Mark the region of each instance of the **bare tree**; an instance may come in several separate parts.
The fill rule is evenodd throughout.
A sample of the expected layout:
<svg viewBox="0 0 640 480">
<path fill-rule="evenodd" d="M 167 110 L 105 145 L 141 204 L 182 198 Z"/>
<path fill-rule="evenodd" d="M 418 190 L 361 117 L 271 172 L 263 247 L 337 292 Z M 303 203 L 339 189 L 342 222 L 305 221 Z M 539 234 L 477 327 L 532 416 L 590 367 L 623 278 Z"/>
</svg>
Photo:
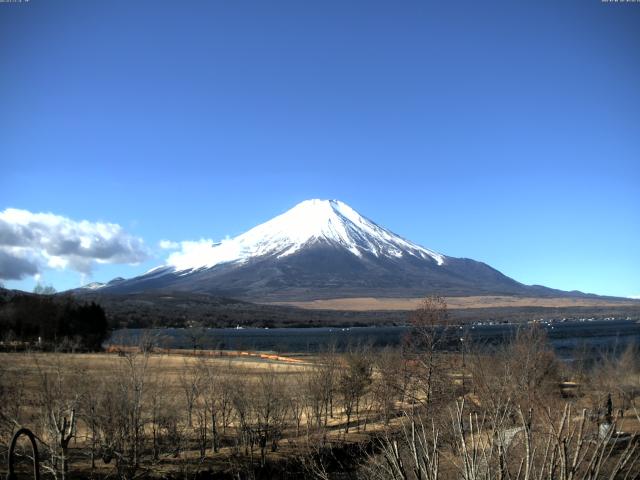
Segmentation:
<svg viewBox="0 0 640 480">
<path fill-rule="evenodd" d="M 323 369 L 317 367 L 308 373 L 306 380 L 307 403 L 310 411 L 307 415 L 307 423 L 309 427 L 313 423 L 319 430 L 323 425 L 323 417 L 326 421 L 327 414 L 325 414 L 326 407 L 330 404 L 327 398 L 327 381 L 324 375 Z"/>
<path fill-rule="evenodd" d="M 306 375 L 306 397 L 309 403 L 310 414 L 306 417 L 312 422 L 316 429 L 320 429 L 327 426 L 329 418 L 333 416 L 334 397 L 337 387 L 337 373 L 339 369 L 337 354 L 330 351 L 320 355 L 318 360 Z"/>
<path fill-rule="evenodd" d="M 512 398 L 527 409 L 536 404 L 544 404 L 544 398 L 558 389 L 557 385 L 560 379 L 559 370 L 559 364 L 554 353 L 549 344 L 546 333 L 539 325 L 535 324 L 532 327 L 519 329 L 513 341 L 509 343 L 503 353 L 503 360 L 510 374 L 510 383 L 512 387 Z"/>
<path fill-rule="evenodd" d="M 102 441 L 103 456 L 107 460 L 115 459 L 118 475 L 122 478 L 130 478 L 138 469 L 140 465 L 145 437 L 145 425 L 147 421 L 144 409 L 144 402 L 147 392 L 147 370 L 149 358 L 149 352 L 142 353 L 124 353 L 118 359 L 119 361 L 109 377 L 105 378 L 103 393 L 98 406 L 99 413 L 98 418 Z"/>
<path fill-rule="evenodd" d="M 54 354 L 52 364 L 43 364 L 35 356 L 34 358 L 39 378 L 39 402 L 43 427 L 43 436 L 47 441 L 47 445 L 50 455 L 50 463 L 43 465 L 55 478 L 59 477 L 63 480 L 67 477 L 69 470 L 69 442 L 76 436 L 77 426 L 77 413 L 79 408 L 80 394 L 79 385 L 81 376 L 72 374 L 64 366 L 60 354 Z"/>
<path fill-rule="evenodd" d="M 85 441 L 88 445 L 91 465 L 91 473 L 92 477 L 96 467 L 96 461 L 98 454 L 98 448 L 100 440 L 99 424 L 98 419 L 98 411 L 102 386 L 100 380 L 89 377 L 85 379 L 82 385 L 82 390 L 80 398 L 80 407 L 79 418 L 84 424 L 86 428 Z"/>
<path fill-rule="evenodd" d="M 189 339 L 189 343 L 192 348 L 194 356 L 197 352 L 197 350 L 201 349 L 207 338 L 207 333 L 206 329 L 198 326 L 185 329 L 185 333 L 188 339 Z"/>
<path fill-rule="evenodd" d="M 397 402 L 401 401 L 404 394 L 404 382 L 405 366 L 406 360 L 398 349 L 392 349 L 387 347 L 375 357 L 374 363 L 375 367 L 375 372 L 371 389 L 377 409 L 382 416 L 385 425 L 388 425 L 391 418 L 394 413 Z"/>
<path fill-rule="evenodd" d="M 307 404 L 306 390 L 303 375 L 295 375 L 289 382 L 286 388 L 286 396 L 289 406 L 289 411 L 296 428 L 296 437 L 299 437 L 301 428 L 302 420 L 306 410 L 305 408 Z M 307 416 L 307 422 L 308 424 L 311 418 Z"/>
<path fill-rule="evenodd" d="M 265 465 L 267 445 L 271 444 L 271 450 L 276 452 L 279 439 L 285 426 L 286 416 L 288 406 L 283 394 L 285 385 L 280 376 L 274 370 L 270 369 L 259 374 L 259 379 L 255 389 L 253 403 L 255 414 L 256 424 L 254 428 L 259 442 L 261 457 L 261 466 Z"/>
<path fill-rule="evenodd" d="M 148 423 L 151 435 L 151 452 L 153 461 L 158 461 L 161 454 L 164 450 L 164 439 L 169 436 L 169 432 L 176 430 L 171 426 L 174 422 L 171 421 L 172 417 L 172 404 L 175 404 L 175 395 L 169 394 L 169 383 L 164 375 L 156 373 L 151 379 L 148 389 L 148 402 L 147 406 L 148 414 Z"/>
<path fill-rule="evenodd" d="M 25 419 L 26 393 L 24 374 L 16 368 L 11 366 L 10 362 L 0 362 L 0 444 L 4 445 L 8 445 L 13 434 L 21 425 Z"/>
<path fill-rule="evenodd" d="M 344 432 L 348 434 L 351 420 L 354 415 L 359 421 L 360 403 L 362 398 L 371 383 L 372 371 L 371 361 L 365 351 L 361 351 L 356 350 L 345 355 L 345 367 L 341 370 L 338 382 L 338 387 L 341 397 L 346 420 Z"/>
<path fill-rule="evenodd" d="M 253 413 L 251 409 L 251 404 L 252 386 L 243 376 L 239 376 L 234 385 L 231 398 L 236 421 L 235 429 L 236 431 L 236 449 L 239 450 L 240 446 L 244 447 L 245 453 L 253 455 L 253 446 L 254 440 L 252 427 Z"/>
<path fill-rule="evenodd" d="M 518 421 L 516 425 L 489 426 L 485 418 L 467 409 L 463 401 L 458 401 L 451 413 L 451 423 L 455 432 L 452 451 L 433 423 L 423 422 L 421 416 L 406 416 L 399 436 L 383 438 L 380 445 L 380 456 L 371 456 L 367 469 L 369 478 L 381 480 L 416 480 L 420 479 L 441 480 L 457 478 L 464 480 L 532 480 L 555 479 L 563 480 L 630 479 L 639 476 L 640 442 L 638 437 L 629 437 L 621 443 L 614 424 L 599 434 L 589 425 L 584 410 L 576 416 L 568 403 L 557 418 L 550 416 L 536 419 L 533 410 L 524 411 L 517 405 Z M 447 457 L 453 468 L 444 469 L 441 459 Z"/>
<path fill-rule="evenodd" d="M 179 384 L 183 394 L 187 415 L 187 423 L 189 427 L 193 427 L 193 410 L 200 392 L 201 386 L 203 380 L 204 370 L 196 363 L 192 363 L 191 359 L 185 358 L 184 361 L 184 368 L 181 375 L 179 377 Z"/>
<path fill-rule="evenodd" d="M 433 400 L 434 395 L 443 384 L 445 378 L 443 364 L 437 353 L 450 338 L 449 331 L 450 319 L 445 300 L 438 296 L 431 296 L 424 299 L 420 305 L 409 317 L 411 327 L 407 342 L 416 359 L 420 370 L 418 380 L 418 384 L 424 395 L 413 399 L 424 403 L 427 407 Z"/>
<path fill-rule="evenodd" d="M 215 365 L 203 361 L 200 366 L 204 370 L 203 374 L 202 391 L 202 401 L 205 412 L 209 419 L 209 425 L 211 436 L 211 447 L 213 452 L 216 453 L 219 447 L 219 436 L 218 425 L 221 420 L 222 415 L 221 410 L 223 384 L 219 370 Z M 205 418 L 203 419 L 206 424 L 208 420 Z M 206 435 L 202 440 L 206 440 Z"/>
<path fill-rule="evenodd" d="M 44 285 L 40 283 L 37 283 L 33 290 L 33 293 L 41 295 L 52 295 L 56 293 L 56 289 L 53 286 L 49 285 Z"/>
</svg>

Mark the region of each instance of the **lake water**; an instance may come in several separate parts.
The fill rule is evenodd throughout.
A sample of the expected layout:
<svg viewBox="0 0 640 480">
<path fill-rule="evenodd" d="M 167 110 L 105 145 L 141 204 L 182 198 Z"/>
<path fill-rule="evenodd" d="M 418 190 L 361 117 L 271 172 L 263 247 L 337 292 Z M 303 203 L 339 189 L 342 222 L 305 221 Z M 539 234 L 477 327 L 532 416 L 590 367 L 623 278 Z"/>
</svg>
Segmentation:
<svg viewBox="0 0 640 480">
<path fill-rule="evenodd" d="M 310 353 L 325 349 L 333 344 L 339 352 L 357 344 L 369 344 L 376 348 L 399 345 L 410 331 L 408 327 L 354 327 L 350 328 L 289 328 L 267 329 L 252 328 L 240 329 L 179 329 L 171 328 L 149 329 L 128 329 L 115 331 L 106 344 L 139 345 L 143 339 L 150 341 L 155 345 L 166 348 L 247 350 L 258 351 Z M 613 353 L 622 351 L 630 344 L 640 344 L 640 323 L 624 320 L 601 320 L 578 322 L 558 322 L 543 326 L 553 347 L 561 358 L 573 358 L 578 351 L 587 353 L 602 352 Z M 512 324 L 452 327 L 448 330 L 450 341 L 446 348 L 453 350 L 459 348 L 461 338 L 465 336 L 475 345 L 489 348 L 510 340 L 519 326 Z"/>
</svg>

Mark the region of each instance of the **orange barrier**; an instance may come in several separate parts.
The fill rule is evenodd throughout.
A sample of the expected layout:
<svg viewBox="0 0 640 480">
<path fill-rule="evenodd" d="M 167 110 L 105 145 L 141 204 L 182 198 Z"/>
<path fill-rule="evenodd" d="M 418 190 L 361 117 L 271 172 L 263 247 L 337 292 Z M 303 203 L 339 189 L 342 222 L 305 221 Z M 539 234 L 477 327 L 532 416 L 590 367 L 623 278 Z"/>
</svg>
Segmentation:
<svg viewBox="0 0 640 480">
<path fill-rule="evenodd" d="M 275 361 L 290 363 L 305 363 L 304 360 L 273 354 L 243 351 L 203 350 L 172 349 L 155 347 L 151 349 L 151 353 L 170 354 L 177 354 L 189 356 L 222 357 L 252 357 Z M 131 346 L 110 345 L 105 348 L 106 353 L 116 353 L 120 354 L 129 353 L 141 353 L 141 347 Z"/>
</svg>

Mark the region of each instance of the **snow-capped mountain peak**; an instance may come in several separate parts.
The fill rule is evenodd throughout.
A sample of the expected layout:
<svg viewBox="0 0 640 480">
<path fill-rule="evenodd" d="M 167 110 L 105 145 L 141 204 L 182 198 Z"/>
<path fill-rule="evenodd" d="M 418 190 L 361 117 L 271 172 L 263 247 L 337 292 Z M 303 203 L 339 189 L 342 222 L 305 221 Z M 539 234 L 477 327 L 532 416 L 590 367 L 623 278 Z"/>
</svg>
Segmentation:
<svg viewBox="0 0 640 480">
<path fill-rule="evenodd" d="M 201 295 L 206 294 L 259 302 L 313 300 L 322 298 L 391 297 L 419 298 L 432 293 L 443 295 L 534 295 L 549 294 L 541 287 L 528 287 L 504 275 L 490 266 L 470 259 L 445 256 L 412 243 L 370 220 L 339 200 L 315 200 L 303 201 L 286 212 L 235 237 L 216 242 L 210 239 L 180 243 L 164 264 L 132 279 L 115 279 L 95 292 L 100 295 L 160 292 L 177 292 Z M 77 289 L 80 294 L 90 294 L 92 289 Z M 175 243 L 166 241 L 167 245 L 175 249 Z"/>
<path fill-rule="evenodd" d="M 125 281 L 124 277 L 117 277 L 106 283 L 98 282 L 92 282 L 80 287 L 80 289 L 91 290 L 96 290 L 101 289 L 105 287 L 112 286 Z"/>
<path fill-rule="evenodd" d="M 183 242 L 183 250 L 170 255 L 167 263 L 177 271 L 186 272 L 203 268 L 209 268 L 226 263 L 244 263 L 253 258 L 268 256 L 281 258 L 294 254 L 304 247 L 317 243 L 341 247 L 358 257 L 369 254 L 378 257 L 399 258 L 405 256 L 412 256 L 424 259 L 431 259 L 441 266 L 445 261 L 445 256 L 410 242 L 369 220 L 341 201 L 312 199 L 301 202 L 286 212 L 236 237 L 216 243 L 210 241 L 192 242 Z"/>
</svg>

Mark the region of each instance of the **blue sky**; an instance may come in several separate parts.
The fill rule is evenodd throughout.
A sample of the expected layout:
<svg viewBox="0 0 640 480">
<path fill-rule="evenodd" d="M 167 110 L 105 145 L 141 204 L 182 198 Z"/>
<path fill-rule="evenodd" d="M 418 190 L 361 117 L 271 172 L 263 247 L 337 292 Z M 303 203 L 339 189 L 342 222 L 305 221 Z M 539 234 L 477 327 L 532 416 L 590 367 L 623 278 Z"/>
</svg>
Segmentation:
<svg viewBox="0 0 640 480">
<path fill-rule="evenodd" d="M 136 275 L 163 262 L 166 255 L 157 242 L 232 237 L 308 198 L 336 198 L 404 237 L 445 254 L 479 259 L 524 283 L 613 295 L 640 295 L 640 3 L 603 3 L 599 0 L 446 2 L 426 1 L 137 1 L 32 0 L 0 4 L 0 213 L 9 207 L 66 219 L 117 224 L 126 245 L 136 244 L 137 254 L 103 257 L 104 263 L 86 262 L 38 266 L 40 280 L 62 290 L 86 281 Z M 2 280 L 6 287 L 32 289 L 35 281 L 32 272 L 21 279 Z"/>
</svg>

